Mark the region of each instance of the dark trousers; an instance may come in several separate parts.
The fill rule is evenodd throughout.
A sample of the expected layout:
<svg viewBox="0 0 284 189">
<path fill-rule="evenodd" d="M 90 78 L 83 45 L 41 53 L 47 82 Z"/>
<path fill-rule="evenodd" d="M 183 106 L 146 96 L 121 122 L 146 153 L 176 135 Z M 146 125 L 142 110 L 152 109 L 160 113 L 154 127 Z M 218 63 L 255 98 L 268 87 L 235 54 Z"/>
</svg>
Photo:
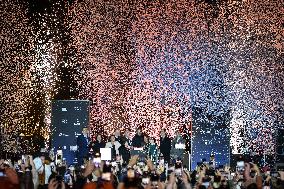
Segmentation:
<svg viewBox="0 0 284 189">
<path fill-rule="evenodd" d="M 48 185 L 40 185 L 39 184 L 38 189 L 48 189 Z"/>
<path fill-rule="evenodd" d="M 165 154 L 167 155 L 164 155 L 165 163 L 166 161 L 169 165 L 170 161 L 170 154 Z"/>
</svg>

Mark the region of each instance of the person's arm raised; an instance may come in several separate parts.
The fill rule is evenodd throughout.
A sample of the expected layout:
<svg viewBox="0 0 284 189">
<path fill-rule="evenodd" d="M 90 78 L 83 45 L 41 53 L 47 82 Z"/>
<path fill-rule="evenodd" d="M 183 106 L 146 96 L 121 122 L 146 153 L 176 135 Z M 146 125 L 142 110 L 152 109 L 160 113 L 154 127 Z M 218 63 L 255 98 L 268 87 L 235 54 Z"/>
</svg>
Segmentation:
<svg viewBox="0 0 284 189">
<path fill-rule="evenodd" d="M 167 183 L 166 189 L 173 189 L 176 181 L 176 177 L 174 172 L 173 171 L 170 175 L 168 185 Z"/>
<path fill-rule="evenodd" d="M 90 175 L 90 173 L 91 175 L 94 170 L 94 166 L 92 161 L 88 161 L 86 167 L 86 168 L 83 174 L 84 177 L 88 177 Z"/>
<path fill-rule="evenodd" d="M 133 158 L 132 156 L 128 164 L 129 167 L 132 167 L 136 164 L 139 157 L 138 155 L 134 155 Z"/>
<path fill-rule="evenodd" d="M 259 167 L 255 164 L 253 164 L 253 169 L 256 173 L 257 174 L 256 177 L 256 182 L 258 189 L 262 189 L 262 178 L 261 173 Z"/>
<path fill-rule="evenodd" d="M 182 174 L 182 180 L 186 189 L 192 189 L 191 184 L 190 184 L 188 179 L 189 179 L 187 174 L 184 172 Z"/>
<path fill-rule="evenodd" d="M 284 181 L 284 171 L 279 171 L 280 177 L 281 180 Z"/>
<path fill-rule="evenodd" d="M 30 163 L 30 164 L 32 167 L 32 169 L 35 169 L 35 165 L 33 161 L 33 156 L 32 155 L 28 155 Z"/>
<path fill-rule="evenodd" d="M 6 168 L 5 173 L 9 180 L 12 184 L 17 185 L 19 184 L 19 179 L 17 174 L 15 170 L 11 168 Z"/>
<path fill-rule="evenodd" d="M 57 179 L 54 178 L 52 179 L 51 180 L 48 185 L 48 189 L 58 189 L 58 186 L 61 185 L 61 188 L 59 189 L 65 189 L 66 187 L 65 188 L 65 184 L 62 180 L 61 184 L 57 183 L 59 182 L 55 180 Z"/>
<path fill-rule="evenodd" d="M 245 163 L 245 169 L 243 175 L 244 173 L 244 179 L 245 181 L 249 181 L 253 178 L 250 177 L 250 167 L 249 163 Z"/>
<path fill-rule="evenodd" d="M 154 170 L 154 166 L 153 163 L 150 158 L 147 158 L 146 163 L 147 161 L 147 165 L 152 172 Z"/>
<path fill-rule="evenodd" d="M 53 180 L 52 178 L 48 185 L 48 189 L 57 189 L 59 184 L 58 183 L 55 179 L 54 177 Z"/>
</svg>

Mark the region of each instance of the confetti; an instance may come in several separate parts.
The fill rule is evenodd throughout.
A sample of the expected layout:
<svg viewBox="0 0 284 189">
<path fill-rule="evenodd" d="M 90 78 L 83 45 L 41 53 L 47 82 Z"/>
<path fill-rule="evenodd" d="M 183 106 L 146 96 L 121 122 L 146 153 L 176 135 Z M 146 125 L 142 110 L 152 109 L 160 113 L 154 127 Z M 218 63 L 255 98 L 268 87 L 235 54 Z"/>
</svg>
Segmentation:
<svg viewBox="0 0 284 189">
<path fill-rule="evenodd" d="M 15 151 L 11 145 L 20 134 L 31 135 L 42 135 L 48 142 L 50 134 L 51 101 L 58 99 L 87 99 L 92 102 L 91 109 L 90 129 L 93 137 L 100 132 L 110 135 L 117 128 L 123 129 L 130 128 L 132 137 L 137 127 L 143 127 L 143 132 L 158 139 L 161 128 L 165 128 L 172 138 L 175 129 L 184 128 L 186 134 L 191 127 L 193 107 L 201 108 L 209 115 L 220 116 L 230 112 L 226 123 L 230 131 L 230 143 L 233 154 L 252 152 L 258 154 L 273 154 L 275 150 L 274 136 L 276 129 L 284 126 L 283 103 L 284 96 L 283 33 L 283 27 L 280 2 L 274 1 L 187 1 L 183 0 L 151 1 L 104 1 L 100 0 L 66 1 L 49 1 L 22 3 L 7 0 L 1 5 L 2 25 L 1 38 L 3 45 L 1 52 L 1 116 L 1 131 L 4 135 L 6 151 Z"/>
</svg>

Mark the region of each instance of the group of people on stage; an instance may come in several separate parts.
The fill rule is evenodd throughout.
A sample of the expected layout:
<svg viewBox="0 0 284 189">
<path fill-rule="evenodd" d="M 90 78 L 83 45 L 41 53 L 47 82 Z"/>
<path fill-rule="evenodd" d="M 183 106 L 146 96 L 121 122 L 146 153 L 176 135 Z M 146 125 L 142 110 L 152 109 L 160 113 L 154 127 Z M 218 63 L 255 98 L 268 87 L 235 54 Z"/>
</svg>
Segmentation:
<svg viewBox="0 0 284 189">
<path fill-rule="evenodd" d="M 122 157 L 123 162 L 128 163 L 131 157 L 133 151 L 139 150 L 147 156 L 153 161 L 157 160 L 159 156 L 163 156 L 166 162 L 170 163 L 170 159 L 183 159 L 183 155 L 185 150 L 185 145 L 186 141 L 182 136 L 179 130 L 176 130 L 176 136 L 172 140 L 168 137 L 165 129 L 162 129 L 160 133 L 160 142 L 159 146 L 154 137 L 149 137 L 143 134 L 140 127 L 137 130 L 135 135 L 131 140 L 129 130 L 125 130 L 122 136 L 120 130 L 116 129 L 114 133 L 109 137 L 109 142 L 104 142 L 101 134 L 96 135 L 96 141 L 91 141 L 90 137 L 89 139 L 88 129 L 84 128 L 81 136 L 79 136 L 77 140 L 78 152 L 77 156 L 79 164 L 82 164 L 84 159 L 88 158 L 92 154 L 100 153 L 100 148 L 111 148 L 112 154 L 112 159 L 114 159 L 118 156 Z"/>
<path fill-rule="evenodd" d="M 130 189 L 190 189 L 194 188 L 199 189 L 257 189 L 284 188 L 284 171 L 274 169 L 268 166 L 260 167 L 251 160 L 248 160 L 242 157 L 238 159 L 236 170 L 228 165 L 215 166 L 215 156 L 212 154 L 208 163 L 205 159 L 198 163 L 196 169 L 190 172 L 182 160 L 185 151 L 184 146 L 186 141 L 181 135 L 179 131 L 176 131 L 176 136 L 171 140 L 167 135 L 165 131 L 161 129 L 159 145 L 154 138 L 148 137 L 142 134 L 141 129 L 138 129 L 134 137 L 130 138 L 128 129 L 121 135 L 118 129 L 109 137 L 109 141 L 105 142 L 102 140 L 102 136 L 98 134 L 95 141 L 91 141 L 88 135 L 88 129 L 84 127 L 82 135 L 78 137 L 78 164 L 68 164 L 67 161 L 58 162 L 55 155 L 52 150 L 42 152 L 38 154 L 28 154 L 24 153 L 15 161 L 8 158 L 0 158 L 0 189 L 67 189 L 71 188 L 76 189 Z M 111 148 L 113 160 L 96 160 L 96 155 L 92 158 L 87 157 L 100 152 L 100 148 Z M 140 160 L 140 154 L 132 154 L 137 151 L 146 155 L 144 160 Z M 116 157 L 120 157 L 120 161 L 117 161 Z"/>
</svg>

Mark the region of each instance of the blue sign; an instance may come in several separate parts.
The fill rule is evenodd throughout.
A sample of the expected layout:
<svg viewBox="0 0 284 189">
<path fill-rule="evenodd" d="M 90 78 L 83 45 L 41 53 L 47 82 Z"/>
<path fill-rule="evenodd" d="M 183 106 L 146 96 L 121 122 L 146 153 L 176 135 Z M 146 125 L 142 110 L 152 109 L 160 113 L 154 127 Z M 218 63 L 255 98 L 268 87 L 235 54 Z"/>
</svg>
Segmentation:
<svg viewBox="0 0 284 189">
<path fill-rule="evenodd" d="M 90 102 L 85 100 L 57 100 L 52 102 L 52 114 L 51 125 L 52 133 L 51 144 L 55 154 L 58 150 L 62 150 L 63 156 L 66 160 L 68 164 L 76 163 L 76 154 L 77 136 L 81 135 L 83 127 L 88 127 L 89 123 L 89 110 Z"/>
</svg>

